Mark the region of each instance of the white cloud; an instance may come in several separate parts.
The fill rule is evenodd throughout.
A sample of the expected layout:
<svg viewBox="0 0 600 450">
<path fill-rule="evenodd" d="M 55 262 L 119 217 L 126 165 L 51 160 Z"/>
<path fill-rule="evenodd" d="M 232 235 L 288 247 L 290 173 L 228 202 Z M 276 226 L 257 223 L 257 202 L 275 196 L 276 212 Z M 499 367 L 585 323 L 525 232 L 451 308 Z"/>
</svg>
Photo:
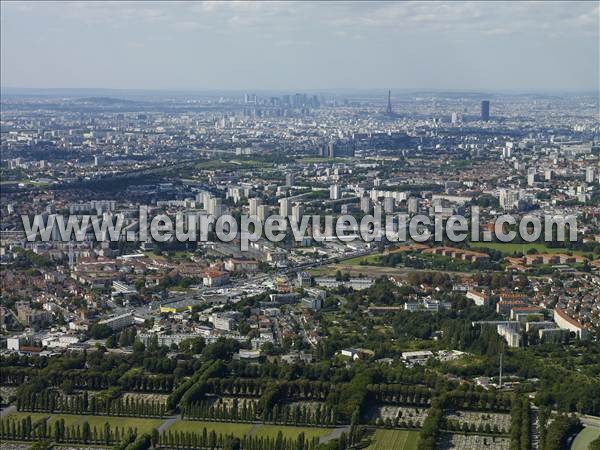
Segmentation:
<svg viewBox="0 0 600 450">
<path fill-rule="evenodd" d="M 276 82 L 288 76 L 299 86 L 312 76 L 318 83 L 353 83 L 350 77 L 356 74 L 357 83 L 367 85 L 403 83 L 418 85 L 423 82 L 423 74 L 440 73 L 440 79 L 450 66 L 465 80 L 501 61 L 519 61 L 519 73 L 512 82 L 502 82 L 510 74 L 498 72 L 499 83 L 518 85 L 526 75 L 533 80 L 552 77 L 548 84 L 570 85 L 581 79 L 597 81 L 600 8 L 597 2 L 507 2 L 410 1 L 404 2 L 315 2 L 307 1 L 289 2 L 187 1 L 173 2 L 159 1 L 79 2 L 1 2 L 3 72 L 11 84 L 17 84 L 22 77 L 38 72 L 38 61 L 46 61 L 48 67 L 70 66 L 76 61 L 89 68 L 104 55 L 124 74 L 137 74 L 145 64 L 161 69 L 159 54 L 172 67 L 186 68 L 167 75 L 177 85 L 187 75 L 211 67 L 205 73 L 215 78 L 214 84 L 225 83 L 248 67 L 248 61 L 254 54 L 264 66 L 253 67 L 260 82 L 269 85 L 269 76 Z M 191 51 L 202 48 L 202 62 L 189 57 Z M 480 78 L 494 84 L 495 70 Z M 160 74 L 156 71 L 143 71 L 145 78 Z M 329 67 L 327 71 L 309 70 L 314 66 Z M 137 49 L 135 62 L 127 49 Z M 62 74 L 57 74 L 58 84 L 63 82 Z M 394 57 L 380 58 L 383 53 Z M 382 82 L 389 75 L 391 81 Z M 33 36 L 41 38 L 34 43 Z"/>
<path fill-rule="evenodd" d="M 227 27 L 232 32 L 242 32 L 266 28 L 284 31 L 329 27 L 331 32 L 342 31 L 360 33 L 375 29 L 392 31 L 431 30 L 456 33 L 465 32 L 484 32 L 489 35 L 497 34 L 498 29 L 507 33 L 540 32 L 555 33 L 557 29 L 577 34 L 598 33 L 600 10 L 596 2 L 435 2 L 426 1 L 390 2 L 257 2 L 235 1 L 173 2 L 84 2 L 46 2 L 42 3 L 2 2 L 2 12 L 21 14 L 38 14 L 56 20 L 62 19 L 93 25 L 127 26 L 131 24 L 169 23 L 178 29 L 217 28 Z"/>
</svg>

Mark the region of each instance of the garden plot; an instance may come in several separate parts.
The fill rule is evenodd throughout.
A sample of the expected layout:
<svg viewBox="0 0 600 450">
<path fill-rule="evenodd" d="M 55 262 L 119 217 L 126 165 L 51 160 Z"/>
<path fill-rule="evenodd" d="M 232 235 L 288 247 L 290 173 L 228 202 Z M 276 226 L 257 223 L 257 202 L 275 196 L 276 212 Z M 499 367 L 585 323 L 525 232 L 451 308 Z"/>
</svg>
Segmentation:
<svg viewBox="0 0 600 450">
<path fill-rule="evenodd" d="M 442 433 L 440 438 L 436 447 L 441 450 L 479 450 L 483 449 L 490 450 L 509 450 L 510 446 L 510 439 L 503 437 L 481 436 L 481 435 L 450 433 Z"/>
<path fill-rule="evenodd" d="M 78 446 L 72 446 L 64 445 L 58 446 L 54 445 L 53 447 L 52 445 L 52 450 L 81 450 L 85 447 Z M 111 450 L 108 448 L 99 447 L 95 445 L 92 447 L 95 450 Z"/>
<path fill-rule="evenodd" d="M 137 400 L 150 401 L 155 402 L 159 404 L 166 404 L 168 398 L 167 394 L 148 393 L 132 392 L 125 392 L 122 396 L 124 400 L 129 398 L 131 400 Z"/>
<path fill-rule="evenodd" d="M 385 421 L 390 420 L 393 422 L 404 422 L 408 425 L 412 420 L 412 423 L 418 426 L 423 422 L 427 415 L 427 408 L 410 407 L 400 406 L 383 405 L 375 408 L 372 412 L 370 417 L 375 420 Z"/>
<path fill-rule="evenodd" d="M 489 429 L 502 433 L 508 433 L 510 429 L 510 425 L 511 419 L 510 414 L 498 413 L 479 412 L 471 411 L 458 410 L 454 411 L 448 411 L 444 414 L 446 419 L 458 422 L 461 426 L 464 422 L 474 426 L 478 428 L 487 428 L 486 425 L 489 425 Z M 493 428 L 497 425 L 497 429 Z"/>
<path fill-rule="evenodd" d="M 258 398 L 252 398 L 240 397 L 242 398 L 234 397 L 221 397 L 211 396 L 206 399 L 212 402 L 211 406 L 226 406 L 229 411 L 232 408 L 234 400 L 237 398 L 238 408 L 241 408 L 245 403 L 247 407 L 250 405 L 256 406 L 258 402 Z"/>
<path fill-rule="evenodd" d="M 2 450 L 25 450 L 29 448 L 31 444 L 27 443 L 27 444 L 12 442 L 2 442 L 1 446 Z"/>
<path fill-rule="evenodd" d="M 16 396 L 17 388 L 18 387 L 8 386 L 0 386 L 0 395 L 2 398 L 3 402 L 7 402 L 10 397 Z"/>
<path fill-rule="evenodd" d="M 286 404 L 292 407 L 294 407 L 298 406 L 302 408 L 306 407 L 308 411 L 312 412 L 316 411 L 319 405 L 323 407 L 325 404 L 324 402 L 314 401 L 296 401 L 287 403 Z"/>
</svg>

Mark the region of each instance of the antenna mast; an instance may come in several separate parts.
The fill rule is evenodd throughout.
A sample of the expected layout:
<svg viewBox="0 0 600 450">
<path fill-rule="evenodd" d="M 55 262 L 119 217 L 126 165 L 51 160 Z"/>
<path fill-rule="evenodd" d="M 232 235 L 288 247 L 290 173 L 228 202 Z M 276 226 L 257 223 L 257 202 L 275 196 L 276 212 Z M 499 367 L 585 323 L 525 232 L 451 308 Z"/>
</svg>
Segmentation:
<svg viewBox="0 0 600 450">
<path fill-rule="evenodd" d="M 502 385 L 502 380 L 503 362 L 503 354 L 501 351 L 500 356 L 500 362 L 499 379 L 499 386 L 501 389 Z"/>
</svg>

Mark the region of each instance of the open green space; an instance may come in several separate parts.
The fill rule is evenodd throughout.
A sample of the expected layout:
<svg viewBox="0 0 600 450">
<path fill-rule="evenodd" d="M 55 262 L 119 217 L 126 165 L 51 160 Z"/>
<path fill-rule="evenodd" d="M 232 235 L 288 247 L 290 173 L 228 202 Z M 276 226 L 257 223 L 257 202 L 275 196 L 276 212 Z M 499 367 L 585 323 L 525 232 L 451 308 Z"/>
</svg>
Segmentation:
<svg viewBox="0 0 600 450">
<path fill-rule="evenodd" d="M 309 157 L 305 158 L 300 158 L 295 160 L 296 163 L 301 164 L 308 164 L 329 163 L 334 162 L 339 163 L 344 162 L 348 162 L 352 161 L 352 158 L 338 157 L 331 158 L 319 157 Z"/>
<path fill-rule="evenodd" d="M 480 249 L 487 248 L 499 251 L 505 256 L 511 256 L 517 253 L 527 254 L 530 249 L 534 249 L 538 251 L 538 253 L 571 253 L 575 255 L 588 256 L 589 252 L 580 251 L 562 248 L 551 248 L 542 243 L 512 243 L 490 242 L 470 242 L 469 245 L 470 248 Z"/>
<path fill-rule="evenodd" d="M 340 263 L 343 265 L 357 265 L 362 263 L 367 264 L 378 264 L 382 254 L 373 254 L 371 255 L 361 256 L 345 260 Z"/>
<path fill-rule="evenodd" d="M 310 440 L 315 437 L 319 437 L 327 435 L 332 431 L 326 428 L 306 427 L 287 426 L 271 425 L 263 425 L 258 428 L 254 434 L 256 436 L 267 436 L 273 438 L 277 436 L 279 431 L 281 431 L 284 438 L 291 438 L 295 439 L 299 434 L 303 432 L 305 436 L 305 439 Z"/>
<path fill-rule="evenodd" d="M 35 421 L 44 417 L 49 417 L 50 424 L 57 420 L 64 419 L 66 426 L 82 424 L 87 421 L 90 426 L 100 428 L 107 422 L 113 427 L 137 428 L 141 432 L 149 432 L 153 428 L 157 428 L 165 421 L 162 419 L 152 419 L 129 417 L 101 416 L 87 415 L 54 414 L 46 413 L 38 413 L 18 412 L 9 415 L 8 417 L 20 419 L 29 416 Z"/>
<path fill-rule="evenodd" d="M 254 430 L 252 434 L 258 436 L 276 437 L 280 430 L 286 438 L 296 438 L 302 431 L 307 439 L 328 435 L 332 431 L 328 428 L 269 425 L 245 423 L 179 420 L 166 429 L 174 431 L 201 433 L 205 427 L 209 433 L 214 430 L 216 434 L 231 434 L 238 437 L 242 437 Z M 151 419 L 130 417 L 101 416 L 16 412 L 7 417 L 21 419 L 30 416 L 33 422 L 47 417 L 49 425 L 57 420 L 64 419 L 67 426 L 80 425 L 87 421 L 91 427 L 101 428 L 107 421 L 112 428 L 114 426 L 136 429 L 140 432 L 149 432 L 154 428 L 158 428 L 167 419 Z"/>
<path fill-rule="evenodd" d="M 204 427 L 209 433 L 214 430 L 218 434 L 232 434 L 237 437 L 242 437 L 252 429 L 253 424 L 241 423 L 219 422 L 184 420 L 179 420 L 167 429 L 173 431 L 201 433 Z"/>
<path fill-rule="evenodd" d="M 272 168 L 274 164 L 266 161 L 254 160 L 250 159 L 246 160 L 242 159 L 234 159 L 230 161 L 230 163 L 239 165 L 244 167 L 253 168 Z"/>
<path fill-rule="evenodd" d="M 372 442 L 367 449 L 370 450 L 416 450 L 417 448 L 419 433 L 414 431 L 394 430 L 389 430 L 377 429 L 372 438 Z"/>
<path fill-rule="evenodd" d="M 116 426 L 135 429 L 136 427 L 139 432 L 150 432 L 153 428 L 157 428 L 165 421 L 161 419 L 150 419 L 127 417 L 99 416 L 82 416 L 81 424 L 86 420 L 93 429 L 94 426 L 99 427 L 103 426 L 107 421 L 112 428 Z"/>
<path fill-rule="evenodd" d="M 32 423 L 40 419 L 51 416 L 51 414 L 47 413 L 39 413 L 19 412 L 15 412 L 1 418 L 4 420 L 9 418 L 17 420 L 20 420 L 27 417 L 27 416 L 31 416 Z"/>
<path fill-rule="evenodd" d="M 270 425 L 242 423 L 201 421 L 185 420 L 181 420 L 176 422 L 167 429 L 171 431 L 193 432 L 200 433 L 205 427 L 208 433 L 213 430 L 218 434 L 231 434 L 238 437 L 242 437 L 253 430 L 252 435 L 257 436 L 266 436 L 275 438 L 280 430 L 285 438 L 295 438 L 303 431 L 306 439 L 310 439 L 327 435 L 332 430 L 325 428 Z"/>
<path fill-rule="evenodd" d="M 588 450 L 590 443 L 594 440 L 600 437 L 600 428 L 594 427 L 584 427 L 576 437 L 571 446 L 571 450 Z"/>
</svg>

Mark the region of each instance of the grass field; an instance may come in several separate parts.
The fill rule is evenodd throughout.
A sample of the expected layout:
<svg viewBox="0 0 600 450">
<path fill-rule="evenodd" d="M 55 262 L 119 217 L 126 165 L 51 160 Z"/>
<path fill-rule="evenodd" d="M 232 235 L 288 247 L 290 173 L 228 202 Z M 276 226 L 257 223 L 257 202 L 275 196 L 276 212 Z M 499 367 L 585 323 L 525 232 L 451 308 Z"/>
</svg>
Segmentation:
<svg viewBox="0 0 600 450">
<path fill-rule="evenodd" d="M 13 419 L 20 420 L 27 417 L 27 416 L 31 416 L 31 418 L 32 422 L 36 422 L 38 420 L 45 417 L 49 417 L 51 415 L 47 413 L 30 413 L 20 412 L 16 412 L 4 417 L 2 417 L 3 420 L 9 418 Z"/>
<path fill-rule="evenodd" d="M 83 416 L 81 422 L 87 421 L 92 428 L 95 426 L 99 428 L 103 426 L 107 421 L 111 427 L 120 426 L 118 427 L 133 428 L 131 429 L 137 428 L 138 432 L 150 432 L 153 428 L 157 428 L 165 421 L 161 419 L 149 419 L 126 417 L 89 416 Z"/>
<path fill-rule="evenodd" d="M 589 444 L 594 440 L 600 436 L 600 428 L 592 427 L 585 427 L 576 437 L 571 446 L 571 450 L 588 450 Z"/>
<path fill-rule="evenodd" d="M 241 160 L 236 159 L 229 161 L 233 164 L 235 164 L 249 168 L 260 168 L 273 167 L 273 164 L 269 162 L 256 160 Z"/>
<path fill-rule="evenodd" d="M 65 423 L 65 426 L 69 426 L 78 424 L 83 422 L 83 416 L 77 415 L 71 415 L 65 414 L 63 415 L 51 415 L 50 417 L 49 424 L 51 424 L 56 420 L 64 419 Z"/>
<path fill-rule="evenodd" d="M 32 422 L 44 417 L 50 417 L 49 424 L 57 420 L 64 419 L 66 426 L 77 425 L 82 425 L 86 420 L 93 429 L 94 425 L 98 428 L 102 427 L 107 422 L 113 427 L 118 426 L 128 428 L 136 428 L 141 432 L 149 432 L 153 428 L 157 428 L 165 421 L 161 419 L 149 419 L 129 417 L 100 416 L 84 415 L 55 414 L 43 413 L 34 413 L 16 412 L 7 417 L 20 419 L 28 416 L 32 416 Z"/>
<path fill-rule="evenodd" d="M 177 431 L 201 433 L 204 427 L 209 432 L 213 430 L 218 434 L 232 434 L 237 437 L 242 437 L 252 429 L 252 424 L 240 423 L 214 422 L 182 420 L 176 422 L 168 428 L 168 430 Z"/>
<path fill-rule="evenodd" d="M 366 450 L 416 450 L 418 441 L 418 432 L 413 431 L 395 430 L 387 430 L 377 429 L 373 436 L 371 445 Z"/>
<path fill-rule="evenodd" d="M 347 265 L 358 265 L 362 263 L 363 262 L 367 264 L 378 264 L 382 255 L 383 254 L 372 254 L 374 255 L 361 256 L 342 261 L 340 264 Z"/>
<path fill-rule="evenodd" d="M 332 158 L 314 157 L 308 157 L 306 158 L 300 158 L 295 160 L 296 163 L 301 164 L 317 164 L 326 162 L 330 163 L 333 162 L 340 163 L 347 162 L 351 162 L 352 160 L 351 158 L 339 157 Z"/>
<path fill-rule="evenodd" d="M 260 424 L 256 425 L 244 423 L 213 422 L 205 421 L 197 421 L 181 420 L 173 424 L 168 430 L 175 431 L 180 431 L 201 433 L 203 428 L 206 428 L 209 433 L 212 429 L 218 434 L 233 434 L 234 436 L 241 437 L 248 433 L 254 428 L 252 435 L 257 436 L 263 436 L 276 437 L 280 430 L 285 438 L 295 438 L 303 431 L 306 439 L 311 439 L 314 437 L 324 436 L 330 433 L 330 429 L 322 428 L 301 427 L 289 426 L 267 425 Z"/>
<path fill-rule="evenodd" d="M 280 430 L 286 438 L 295 438 L 303 431 L 306 439 L 328 435 L 332 430 L 325 428 L 285 426 L 256 424 L 184 420 L 178 420 L 170 426 L 167 430 L 176 431 L 202 433 L 203 427 L 209 432 L 213 430 L 218 434 L 232 434 L 238 437 L 242 437 L 252 431 L 251 435 L 276 437 Z M 158 428 L 166 419 L 151 419 L 128 417 L 100 416 L 17 412 L 7 416 L 19 420 L 30 415 L 33 422 L 45 417 L 49 418 L 49 425 L 57 420 L 64 419 L 67 426 L 80 425 L 87 421 L 91 427 L 102 428 L 107 421 L 112 428 L 116 426 L 135 429 L 141 432 L 149 432 L 154 428 Z"/>
<path fill-rule="evenodd" d="M 326 428 L 317 428 L 288 426 L 268 425 L 263 425 L 258 428 L 254 434 L 256 436 L 261 436 L 276 437 L 279 431 L 281 431 L 284 438 L 295 438 L 302 432 L 304 431 L 305 439 L 310 440 L 315 437 L 319 437 L 327 435 L 332 431 Z"/>
<path fill-rule="evenodd" d="M 528 250 L 534 248 L 540 253 L 565 253 L 570 252 L 577 255 L 587 256 L 589 253 L 561 248 L 550 248 L 541 243 L 524 243 L 526 244 L 517 243 L 481 242 L 471 242 L 468 247 L 475 248 L 488 248 L 500 251 L 505 256 L 511 256 L 518 251 L 526 255 Z"/>
</svg>

